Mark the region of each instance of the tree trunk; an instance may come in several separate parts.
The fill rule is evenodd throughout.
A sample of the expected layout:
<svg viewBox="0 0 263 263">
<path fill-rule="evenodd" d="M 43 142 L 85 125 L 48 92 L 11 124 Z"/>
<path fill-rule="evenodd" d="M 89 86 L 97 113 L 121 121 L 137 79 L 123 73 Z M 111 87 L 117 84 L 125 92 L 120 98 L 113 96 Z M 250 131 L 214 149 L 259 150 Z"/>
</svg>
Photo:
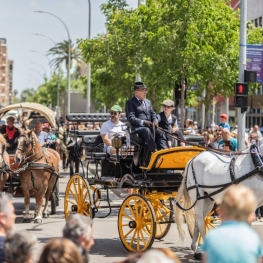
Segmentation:
<svg viewBox="0 0 263 263">
<path fill-rule="evenodd" d="M 184 128 L 185 116 L 185 100 L 184 98 L 186 86 L 184 82 L 181 85 L 181 98 L 180 103 L 181 119 L 180 117 L 181 121 L 181 126 L 182 130 Z"/>
</svg>

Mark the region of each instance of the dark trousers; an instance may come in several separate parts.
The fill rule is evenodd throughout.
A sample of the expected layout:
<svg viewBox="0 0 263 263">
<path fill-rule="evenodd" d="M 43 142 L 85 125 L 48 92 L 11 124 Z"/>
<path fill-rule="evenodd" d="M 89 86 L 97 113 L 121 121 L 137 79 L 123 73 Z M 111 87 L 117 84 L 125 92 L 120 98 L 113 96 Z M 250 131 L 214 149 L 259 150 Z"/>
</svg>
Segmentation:
<svg viewBox="0 0 263 263">
<path fill-rule="evenodd" d="M 158 144 L 158 149 L 164 149 L 168 148 L 167 140 L 166 139 L 165 135 L 161 132 L 157 130 L 156 131 L 156 137 L 154 141 L 153 134 L 150 128 L 146 127 L 136 127 L 136 129 L 134 132 L 139 134 L 139 137 L 143 138 L 148 145 L 149 148 L 151 152 L 152 152 L 157 149 L 157 146 Z M 155 141 L 157 142 L 157 145 L 156 145 Z"/>
</svg>

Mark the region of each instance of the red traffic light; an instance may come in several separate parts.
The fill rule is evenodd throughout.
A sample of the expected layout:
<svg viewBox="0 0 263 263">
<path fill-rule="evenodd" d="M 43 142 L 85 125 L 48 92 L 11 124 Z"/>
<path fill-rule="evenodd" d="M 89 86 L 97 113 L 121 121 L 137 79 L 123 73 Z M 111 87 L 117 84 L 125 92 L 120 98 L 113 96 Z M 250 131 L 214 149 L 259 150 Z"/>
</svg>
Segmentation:
<svg viewBox="0 0 263 263">
<path fill-rule="evenodd" d="M 235 86 L 235 95 L 242 95 L 247 96 L 248 94 L 248 83 L 236 83 Z"/>
</svg>

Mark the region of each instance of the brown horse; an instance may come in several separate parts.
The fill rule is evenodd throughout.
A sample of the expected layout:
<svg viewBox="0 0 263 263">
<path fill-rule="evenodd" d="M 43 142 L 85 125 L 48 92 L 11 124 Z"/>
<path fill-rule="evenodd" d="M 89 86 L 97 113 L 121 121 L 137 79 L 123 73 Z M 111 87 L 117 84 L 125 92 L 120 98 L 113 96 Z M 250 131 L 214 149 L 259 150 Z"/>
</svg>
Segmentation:
<svg viewBox="0 0 263 263">
<path fill-rule="evenodd" d="M 35 214 L 34 223 L 42 223 L 42 215 L 41 208 L 43 203 L 43 199 L 45 195 L 45 203 L 43 211 L 43 216 L 46 217 L 48 216 L 48 202 L 53 191 L 58 178 L 59 166 L 60 158 L 58 153 L 54 150 L 49 148 L 45 149 L 40 146 L 37 139 L 35 133 L 31 131 L 27 131 L 21 135 L 18 139 L 18 146 L 15 155 L 15 162 L 20 164 L 19 173 L 21 185 L 22 190 L 23 190 L 25 206 L 25 217 L 23 222 L 30 222 L 29 206 L 30 204 L 30 196 L 29 191 L 33 190 L 36 200 L 35 210 Z"/>
<path fill-rule="evenodd" d="M 7 144 L 5 139 L 3 135 L 1 133 L 0 135 L 0 191 L 3 191 L 4 187 L 6 182 L 9 177 L 9 171 L 8 173 L 9 167 L 9 156 L 7 152 L 6 153 Z"/>
</svg>

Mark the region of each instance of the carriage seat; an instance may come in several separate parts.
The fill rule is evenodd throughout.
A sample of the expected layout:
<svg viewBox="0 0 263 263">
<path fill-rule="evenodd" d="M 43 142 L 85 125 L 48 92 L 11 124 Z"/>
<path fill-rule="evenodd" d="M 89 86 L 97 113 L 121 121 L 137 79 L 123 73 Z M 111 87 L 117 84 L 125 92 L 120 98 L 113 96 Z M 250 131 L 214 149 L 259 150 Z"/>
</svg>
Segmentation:
<svg viewBox="0 0 263 263">
<path fill-rule="evenodd" d="M 205 146 L 205 144 L 204 137 L 200 135 L 185 135 L 184 138 L 185 141 L 188 141 L 193 144 Z M 186 145 L 187 147 L 187 142 L 185 143 Z"/>
<path fill-rule="evenodd" d="M 138 144 L 140 145 L 145 143 L 145 140 L 144 142 L 143 138 L 140 137 L 138 133 L 135 133 L 131 132 L 130 135 L 131 144 Z"/>
</svg>

